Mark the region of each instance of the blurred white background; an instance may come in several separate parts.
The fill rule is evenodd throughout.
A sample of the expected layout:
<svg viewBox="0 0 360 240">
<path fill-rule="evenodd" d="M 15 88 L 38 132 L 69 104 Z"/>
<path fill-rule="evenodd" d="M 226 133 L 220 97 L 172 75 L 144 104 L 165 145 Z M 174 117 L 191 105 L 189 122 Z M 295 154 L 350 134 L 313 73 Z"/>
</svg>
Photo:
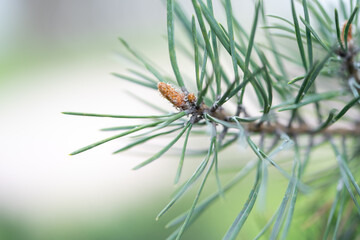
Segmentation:
<svg viewBox="0 0 360 240">
<path fill-rule="evenodd" d="M 163 45 L 165 11 L 161 2 L 139 1 L 51 1 L 45 0 L 23 1 L 12 1 L 0 0 L 0 106 L 1 112 L 0 141 L 1 145 L 0 158 L 0 212 L 34 225 L 55 224 L 59 221 L 74 218 L 86 219 L 103 217 L 122 206 L 127 209 L 137 203 L 141 203 L 144 196 L 151 198 L 152 192 L 165 186 L 160 179 L 170 172 L 151 167 L 137 172 L 130 170 L 137 163 L 133 160 L 145 158 L 123 155 L 112 156 L 111 152 L 123 145 L 121 141 L 78 156 L 68 156 L 71 151 L 110 135 L 99 132 L 99 128 L 119 125 L 121 122 L 108 119 L 98 119 L 80 118 L 62 115 L 61 111 L 78 111 L 120 114 L 142 114 L 147 108 L 126 104 L 128 97 L 124 93 L 126 83 L 113 77 L 109 73 L 125 69 L 124 62 L 115 54 L 121 47 L 116 37 L 122 36 L 135 45 L 156 54 Z"/>
</svg>

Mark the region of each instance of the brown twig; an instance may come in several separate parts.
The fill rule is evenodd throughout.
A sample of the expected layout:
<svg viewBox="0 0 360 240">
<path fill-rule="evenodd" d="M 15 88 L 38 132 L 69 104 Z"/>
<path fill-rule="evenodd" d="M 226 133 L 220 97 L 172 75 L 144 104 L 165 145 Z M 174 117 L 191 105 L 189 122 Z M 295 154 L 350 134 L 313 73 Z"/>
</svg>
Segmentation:
<svg viewBox="0 0 360 240">
<path fill-rule="evenodd" d="M 336 127 L 326 128 L 318 132 L 315 132 L 313 128 L 306 125 L 293 126 L 289 128 L 286 126 L 279 123 L 271 125 L 263 125 L 259 126 L 255 123 L 249 123 L 245 125 L 246 129 L 250 132 L 257 133 L 275 133 L 279 131 L 280 131 L 292 136 L 297 135 L 307 134 L 309 135 L 317 133 L 323 134 L 338 135 L 359 136 L 360 134 L 360 125 L 356 125 L 351 128 L 340 127 Z"/>
</svg>

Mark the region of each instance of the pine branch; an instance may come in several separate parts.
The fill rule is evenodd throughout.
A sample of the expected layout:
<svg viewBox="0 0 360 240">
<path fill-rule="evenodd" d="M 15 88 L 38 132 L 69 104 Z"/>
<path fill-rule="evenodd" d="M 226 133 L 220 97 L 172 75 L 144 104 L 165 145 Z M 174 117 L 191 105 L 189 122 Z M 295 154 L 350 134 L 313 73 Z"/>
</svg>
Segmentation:
<svg viewBox="0 0 360 240">
<path fill-rule="evenodd" d="M 129 70 L 130 74 L 112 74 L 128 83 L 158 91 L 165 99 L 161 104 L 172 104 L 176 113 L 169 114 L 151 100 L 136 97 L 148 106 L 160 111 L 162 115 L 149 115 L 142 113 L 135 116 L 125 115 L 63 112 L 68 115 L 128 119 L 140 119 L 147 122 L 102 129 L 106 131 L 124 131 L 77 150 L 70 155 L 75 155 L 106 143 L 138 132 L 133 142 L 122 147 L 116 153 L 150 142 L 154 139 L 169 136 L 174 136 L 162 149 L 133 169 L 138 169 L 154 162 L 175 146 L 178 141 L 183 140 L 175 181 L 179 183 L 186 157 L 194 151 L 190 151 L 192 136 L 201 134 L 209 139 L 207 149 L 195 152 L 204 155 L 204 159 L 179 189 L 171 200 L 157 216 L 159 218 L 171 209 L 187 191 L 199 182 L 200 187 L 189 210 L 170 222 L 168 226 L 180 225 L 168 239 L 179 239 L 204 210 L 252 171 L 256 173 L 247 199 L 223 238 L 234 239 L 239 235 L 259 198 L 263 198 L 269 179 L 267 172 L 268 165 L 274 167 L 288 182 L 280 205 L 274 210 L 273 215 L 255 236 L 256 240 L 271 230 L 269 239 L 285 239 L 291 231 L 296 231 L 292 227 L 298 193 L 312 190 L 319 193 L 317 208 L 309 211 L 308 215 L 319 214 L 326 232 L 309 238 L 343 238 L 354 239 L 360 236 L 359 231 L 349 231 L 360 223 L 360 189 L 358 182 L 360 169 L 359 156 L 360 123 L 359 118 L 360 88 L 359 33 L 353 34 L 353 30 L 358 28 L 358 7 L 351 0 L 349 9 L 339 0 L 339 11 L 322 5 L 319 1 L 290 0 L 291 21 L 282 16 L 267 15 L 263 0 L 255 0 L 252 26 L 243 26 L 242 21 L 237 19 L 230 0 L 222 1 L 227 22 L 220 22 L 211 0 L 192 0 L 193 16 L 189 18 L 176 0 L 167 0 L 167 30 L 168 50 L 173 76 L 168 77 L 149 60 L 131 47 L 125 40 L 119 39 L 125 47 L 154 78 L 134 70 Z M 224 185 L 221 181 L 221 151 L 235 143 L 242 146 L 249 146 L 252 153 L 256 158 L 248 162 L 230 182 Z M 329 164 L 325 167 L 315 167 L 315 172 L 309 173 L 313 150 L 319 146 L 326 151 L 326 146 L 333 149 L 335 166 Z M 194 84 L 198 92 L 190 93 L 186 87 L 189 82 L 181 68 L 183 63 L 178 62 L 177 57 L 181 51 L 186 52 L 195 69 Z M 175 30 L 177 19 L 184 29 L 194 50 L 189 50 L 185 43 L 179 48 Z M 201 195 L 212 172 L 219 190 L 201 202 Z M 274 158 L 280 151 L 290 150 L 293 156 L 287 162 L 292 164 L 291 171 Z M 323 195 L 329 195 L 333 189 L 332 204 L 323 203 Z M 353 225 L 340 222 L 344 217 L 355 219 Z M 301 70 L 299 75 L 294 75 L 292 67 L 294 63 Z M 231 72 L 223 59 L 224 54 L 232 64 Z M 264 32 L 267 42 L 263 44 L 261 37 Z M 251 138 L 260 134 L 258 143 Z M 301 141 L 303 136 L 308 140 L 305 144 Z M 299 7 L 302 11 L 304 17 L 299 16 Z M 349 148 L 354 148 L 354 154 L 349 153 Z M 342 19 L 348 20 L 341 26 Z M 334 12 L 333 17 L 327 12 Z M 265 26 L 258 28 L 262 22 Z M 332 106 L 332 102 L 340 103 Z M 321 144 L 317 142 L 320 136 Z M 253 115 L 249 113 L 257 110 Z"/>
</svg>

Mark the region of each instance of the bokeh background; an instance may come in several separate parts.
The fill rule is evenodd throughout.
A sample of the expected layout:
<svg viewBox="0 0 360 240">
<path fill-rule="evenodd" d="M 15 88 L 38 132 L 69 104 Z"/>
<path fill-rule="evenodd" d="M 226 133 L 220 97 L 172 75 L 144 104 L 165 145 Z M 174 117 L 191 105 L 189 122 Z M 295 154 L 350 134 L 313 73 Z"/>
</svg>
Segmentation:
<svg viewBox="0 0 360 240">
<path fill-rule="evenodd" d="M 73 111 L 118 114 L 146 114 L 152 111 L 131 98 L 126 91 L 138 94 L 160 104 L 165 104 L 158 94 L 122 81 L 110 75 L 111 72 L 123 72 L 131 64 L 118 54 L 124 51 L 117 38 L 121 36 L 164 69 L 170 69 L 167 52 L 165 4 L 161 1 L 135 0 L 131 1 L 117 0 L 0 0 L 0 205 L 0 239 L 164 239 L 172 231 L 164 228 L 166 222 L 189 207 L 193 194 L 163 220 L 156 222 L 154 218 L 170 199 L 171 193 L 176 189 L 173 183 L 178 159 L 170 154 L 138 171 L 131 171 L 132 167 L 151 154 L 151 146 L 119 155 L 110 154 L 124 144 L 123 140 L 113 142 L 76 156 L 68 156 L 71 151 L 110 135 L 96 130 L 101 128 L 121 125 L 127 121 L 86 118 L 61 115 L 61 111 Z M 185 239 L 219 239 L 233 220 L 246 198 L 249 186 L 246 181 L 216 205 L 194 225 L 186 235 Z M 248 1 L 233 1 L 235 12 L 247 27 L 251 25 L 253 4 Z M 266 1 L 269 13 L 289 16 L 289 1 Z M 259 211 L 250 224 L 256 233 L 265 222 L 258 217 L 268 213 Z M 192 159 L 185 166 L 185 176 L 198 163 L 198 159 Z M 224 170 L 233 160 L 224 154 Z M 191 10 L 190 1 L 184 4 L 185 9 Z M 244 151 L 235 146 L 230 151 Z M 285 181 L 273 186 L 279 188 Z M 272 199 L 277 204 L 282 199 Z M 251 175 L 247 181 L 253 182 Z M 211 186 L 206 193 L 212 192 Z M 242 235 L 251 234 L 251 230 Z M 226 170 L 223 178 L 227 179 Z"/>
</svg>

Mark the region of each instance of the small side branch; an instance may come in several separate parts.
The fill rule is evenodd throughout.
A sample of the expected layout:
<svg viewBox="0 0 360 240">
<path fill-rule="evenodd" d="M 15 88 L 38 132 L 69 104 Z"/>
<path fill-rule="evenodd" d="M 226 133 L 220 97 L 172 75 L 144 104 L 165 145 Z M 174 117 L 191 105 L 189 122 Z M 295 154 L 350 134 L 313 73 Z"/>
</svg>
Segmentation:
<svg viewBox="0 0 360 240">
<path fill-rule="evenodd" d="M 358 124 L 350 128 L 340 127 L 334 128 L 336 127 L 326 128 L 318 132 L 314 131 L 317 129 L 311 127 L 307 125 L 293 126 L 289 128 L 288 127 L 284 125 L 279 123 L 271 125 L 259 125 L 255 123 L 250 123 L 246 125 L 245 125 L 247 129 L 249 132 L 258 133 L 275 133 L 280 131 L 285 133 L 289 135 L 290 136 L 298 135 L 302 135 L 306 134 L 311 135 L 316 133 L 319 134 L 341 135 L 354 136 L 360 136 L 360 124 Z"/>
</svg>

